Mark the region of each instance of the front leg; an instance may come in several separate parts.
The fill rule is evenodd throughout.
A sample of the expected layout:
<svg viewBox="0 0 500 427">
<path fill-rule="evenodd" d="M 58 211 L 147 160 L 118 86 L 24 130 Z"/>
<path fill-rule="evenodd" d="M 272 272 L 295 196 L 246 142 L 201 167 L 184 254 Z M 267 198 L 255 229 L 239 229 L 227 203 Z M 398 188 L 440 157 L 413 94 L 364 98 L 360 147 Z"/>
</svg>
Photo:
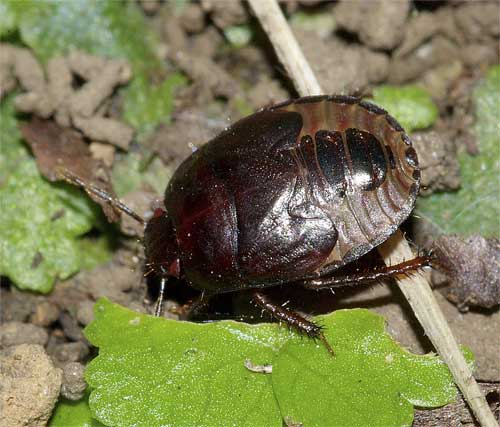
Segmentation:
<svg viewBox="0 0 500 427">
<path fill-rule="evenodd" d="M 260 291 L 254 291 L 252 296 L 257 305 L 268 312 L 274 317 L 280 321 L 284 321 L 290 326 L 294 328 L 301 333 L 305 333 L 308 337 L 321 340 L 330 354 L 334 355 L 333 350 L 323 334 L 321 326 L 317 325 L 300 314 L 291 310 L 289 310 L 280 305 L 273 303 L 269 298 L 269 297 Z"/>
<path fill-rule="evenodd" d="M 362 271 L 346 275 L 338 275 L 308 279 L 296 282 L 305 288 L 314 290 L 329 289 L 336 287 L 342 287 L 353 286 L 362 283 L 368 283 L 395 277 L 404 274 L 406 275 L 412 272 L 427 266 L 431 266 L 432 262 L 431 256 L 419 256 L 410 260 L 391 266 L 384 266 L 375 268 L 371 270 Z"/>
</svg>

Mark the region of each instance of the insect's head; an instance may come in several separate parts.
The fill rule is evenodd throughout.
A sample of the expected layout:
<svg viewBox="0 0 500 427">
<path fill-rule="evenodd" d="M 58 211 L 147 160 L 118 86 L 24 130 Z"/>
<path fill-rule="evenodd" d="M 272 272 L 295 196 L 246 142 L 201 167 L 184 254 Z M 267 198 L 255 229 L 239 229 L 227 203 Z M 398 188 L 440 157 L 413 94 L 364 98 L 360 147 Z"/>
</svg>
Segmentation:
<svg viewBox="0 0 500 427">
<path fill-rule="evenodd" d="M 146 273 L 151 272 L 163 277 L 168 276 L 179 278 L 181 273 L 180 268 L 179 250 L 172 222 L 167 213 L 164 209 L 158 208 L 151 219 L 147 221 L 144 233 L 144 243 L 146 262 Z"/>
</svg>

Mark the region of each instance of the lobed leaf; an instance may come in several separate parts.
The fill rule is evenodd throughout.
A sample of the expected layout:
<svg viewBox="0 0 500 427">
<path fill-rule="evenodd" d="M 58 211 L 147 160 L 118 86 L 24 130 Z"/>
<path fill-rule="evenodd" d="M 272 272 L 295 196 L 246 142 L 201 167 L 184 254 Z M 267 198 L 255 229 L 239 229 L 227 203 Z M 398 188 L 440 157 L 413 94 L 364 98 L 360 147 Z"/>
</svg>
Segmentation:
<svg viewBox="0 0 500 427">
<path fill-rule="evenodd" d="M 140 426 L 168 425 L 173 426 L 281 426 L 284 420 L 302 423 L 306 426 L 382 425 L 387 426 L 412 425 L 413 406 L 430 407 L 443 405 L 455 399 L 456 390 L 447 367 L 438 357 L 413 355 L 398 346 L 384 330 L 383 318 L 366 310 L 343 310 L 315 319 L 323 325 L 326 336 L 337 353 L 333 358 L 323 345 L 274 324 L 251 325 L 230 321 L 199 324 L 156 318 L 131 311 L 101 299 L 95 306 L 96 320 L 86 328 L 85 333 L 89 341 L 99 348 L 99 356 L 90 363 L 86 372 L 86 378 L 91 388 L 90 407 L 95 417 L 107 426 L 135 425 Z M 247 359 L 254 365 L 272 365 L 272 374 L 255 373 L 244 367 Z"/>
<path fill-rule="evenodd" d="M 393 426 L 411 425 L 413 418 L 413 406 L 432 407 L 443 406 L 455 398 L 456 390 L 446 365 L 437 357 L 430 355 L 423 356 L 412 354 L 403 349 L 384 331 L 384 318 L 366 310 L 339 310 L 331 315 L 317 317 L 318 321 L 324 325 L 326 338 L 336 351 L 334 359 L 321 348 L 315 347 L 295 336 L 282 348 L 274 362 L 272 378 L 274 390 L 283 416 L 307 426 Z"/>
</svg>

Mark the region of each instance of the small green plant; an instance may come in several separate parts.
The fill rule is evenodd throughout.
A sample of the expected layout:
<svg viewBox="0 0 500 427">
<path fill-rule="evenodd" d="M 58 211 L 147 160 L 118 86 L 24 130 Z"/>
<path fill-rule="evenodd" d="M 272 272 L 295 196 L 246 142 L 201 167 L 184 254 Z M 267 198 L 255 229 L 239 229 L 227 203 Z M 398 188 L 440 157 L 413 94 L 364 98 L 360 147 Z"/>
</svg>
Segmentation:
<svg viewBox="0 0 500 427">
<path fill-rule="evenodd" d="M 321 426 L 412 425 L 413 406 L 432 407 L 444 405 L 454 400 L 456 392 L 450 373 L 440 358 L 432 355 L 413 355 L 402 348 L 385 332 L 383 318 L 365 309 L 342 310 L 314 319 L 323 325 L 326 337 L 336 351 L 335 358 L 330 355 L 323 344 L 301 336 L 276 324 L 250 325 L 233 321 L 199 324 L 162 319 L 133 312 L 103 299 L 97 302 L 95 308 L 96 319 L 84 331 L 91 343 L 99 348 L 99 356 L 90 362 L 85 375 L 91 389 L 89 402 L 93 416 L 107 426 L 133 425 L 140 426 L 281 426 L 284 420 L 300 422 L 307 426 Z M 268 374 L 255 372 L 244 366 L 249 362 L 255 366 L 265 365 L 273 371 Z"/>
</svg>

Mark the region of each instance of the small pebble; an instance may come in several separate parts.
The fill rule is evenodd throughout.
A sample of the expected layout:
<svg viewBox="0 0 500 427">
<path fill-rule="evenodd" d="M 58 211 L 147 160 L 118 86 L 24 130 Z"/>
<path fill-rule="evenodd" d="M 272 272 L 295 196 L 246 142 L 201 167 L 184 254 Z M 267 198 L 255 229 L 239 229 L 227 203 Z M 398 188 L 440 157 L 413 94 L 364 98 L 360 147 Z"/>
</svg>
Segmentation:
<svg viewBox="0 0 500 427">
<path fill-rule="evenodd" d="M 44 327 L 48 326 L 54 322 L 59 318 L 60 310 L 58 306 L 48 301 L 42 301 L 35 306 L 35 310 L 31 317 L 31 323 L 35 324 L 35 325 Z"/>
<path fill-rule="evenodd" d="M 62 396 L 68 399 L 73 401 L 81 399 L 83 396 L 87 385 L 84 378 L 84 374 L 85 368 L 83 364 L 76 362 L 70 362 L 65 364 L 63 368 L 63 375 L 61 391 Z"/>
<path fill-rule="evenodd" d="M 0 316 L 1 322 L 9 322 L 13 321 L 22 322 L 28 321 L 33 309 L 35 299 L 30 295 L 13 290 L 9 292 L 2 292 L 0 300 Z"/>
<path fill-rule="evenodd" d="M 76 319 L 67 312 L 63 312 L 59 317 L 59 321 L 62 327 L 64 333 L 67 338 L 72 341 L 76 341 L 83 340 L 84 338 L 81 328 Z"/>
<path fill-rule="evenodd" d="M 87 345 L 82 341 L 66 343 L 54 346 L 53 355 L 58 361 L 63 362 L 77 362 L 83 360 L 89 353 L 89 349 Z"/>
<path fill-rule="evenodd" d="M 93 313 L 94 302 L 90 300 L 84 300 L 79 303 L 77 309 L 76 317 L 78 321 L 81 325 L 86 326 L 94 319 L 94 311 Z"/>
<path fill-rule="evenodd" d="M 0 348 L 23 344 L 38 344 L 44 346 L 48 340 L 48 332 L 43 328 L 32 324 L 17 322 L 5 322 L 0 328 Z"/>
</svg>

